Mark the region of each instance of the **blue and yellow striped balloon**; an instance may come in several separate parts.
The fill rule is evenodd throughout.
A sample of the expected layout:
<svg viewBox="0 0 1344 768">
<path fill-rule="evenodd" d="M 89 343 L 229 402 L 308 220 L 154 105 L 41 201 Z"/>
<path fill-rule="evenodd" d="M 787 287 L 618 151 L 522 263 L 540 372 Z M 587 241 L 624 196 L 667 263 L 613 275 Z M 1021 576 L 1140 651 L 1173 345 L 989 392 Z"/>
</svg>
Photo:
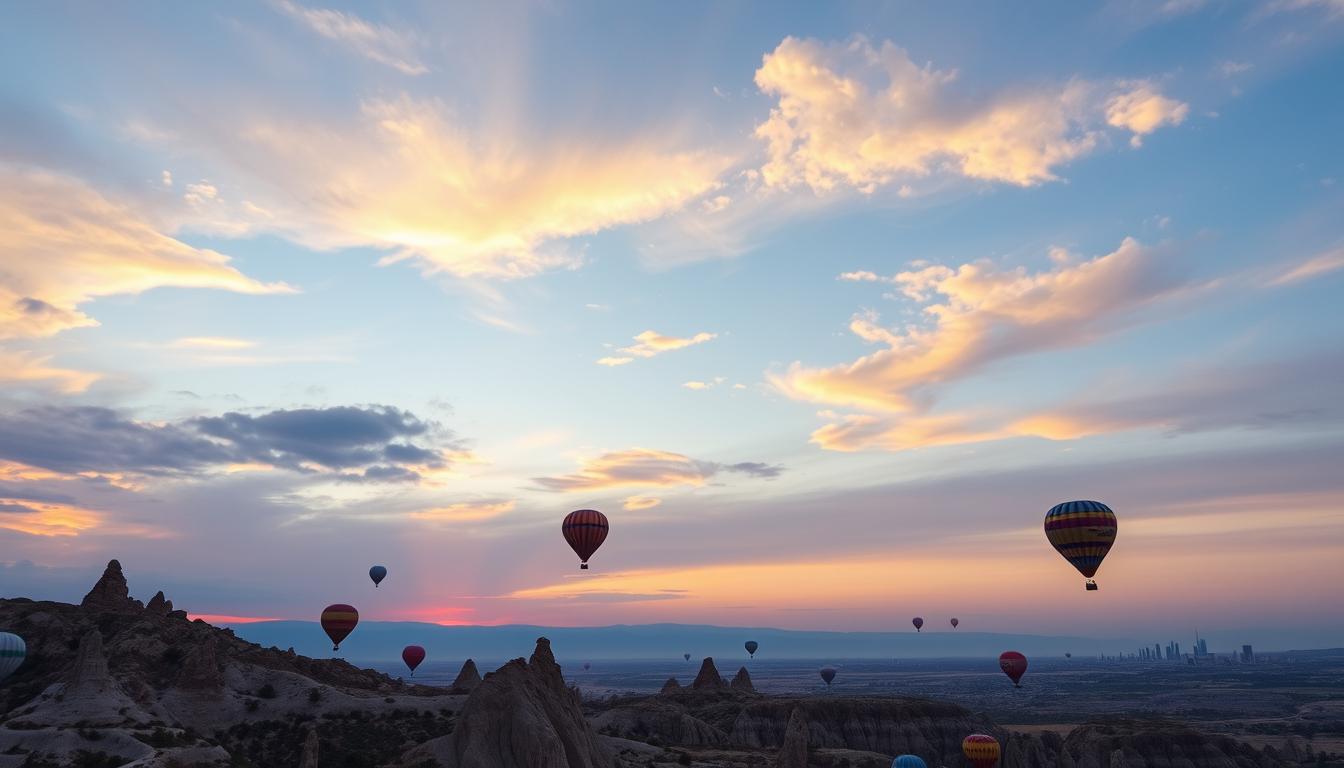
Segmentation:
<svg viewBox="0 0 1344 768">
<path fill-rule="evenodd" d="M 1044 527 L 1047 537 L 1054 548 L 1086 578 L 1092 579 L 1115 541 L 1117 530 L 1117 516 L 1108 506 L 1098 501 L 1079 500 L 1061 503 L 1050 509 L 1045 518 Z"/>
<path fill-rule="evenodd" d="M 20 667 L 26 656 L 26 645 L 23 639 L 17 635 L 5 632 L 0 632 L 0 682 Z"/>
</svg>

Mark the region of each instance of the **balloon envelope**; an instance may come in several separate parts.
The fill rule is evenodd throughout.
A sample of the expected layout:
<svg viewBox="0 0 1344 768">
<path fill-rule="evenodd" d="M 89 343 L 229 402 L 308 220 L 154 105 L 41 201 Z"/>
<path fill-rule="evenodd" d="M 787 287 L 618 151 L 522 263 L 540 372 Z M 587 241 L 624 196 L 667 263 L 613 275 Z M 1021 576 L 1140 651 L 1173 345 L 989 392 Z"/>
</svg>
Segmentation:
<svg viewBox="0 0 1344 768">
<path fill-rule="evenodd" d="M 687 653 L 683 653 L 684 660 L 689 661 L 690 657 L 691 659 L 691 654 Z"/>
<path fill-rule="evenodd" d="M 581 560 L 581 569 L 588 569 L 587 562 L 607 538 L 609 530 L 607 517 L 597 510 L 584 509 L 574 511 L 568 514 L 562 524 L 562 531 L 566 540 Z"/>
<path fill-rule="evenodd" d="M 423 647 L 416 645 L 407 645 L 402 652 L 402 658 L 404 662 L 409 668 L 413 675 L 415 670 L 418 666 L 426 657 L 426 652 Z"/>
<path fill-rule="evenodd" d="M 320 621 L 322 628 L 333 642 L 333 650 L 339 650 L 339 643 L 349 636 L 358 623 L 358 612 L 354 607 L 344 604 L 332 604 L 323 610 Z"/>
<path fill-rule="evenodd" d="M 920 631 L 924 623 L 923 617 L 916 617 L 912 619 L 912 623 L 917 631 Z"/>
<path fill-rule="evenodd" d="M 582 665 L 582 666 L 585 671 L 589 670 L 591 665 L 590 663 L 586 662 Z"/>
<path fill-rule="evenodd" d="M 1005 651 L 999 658 L 999 664 L 1003 672 L 1012 680 L 1015 685 L 1018 685 L 1021 678 L 1027 669 L 1028 665 L 1026 657 L 1019 652 L 1013 651 Z"/>
<path fill-rule="evenodd" d="M 1066 652 L 1065 655 L 1066 658 L 1071 658 L 1071 652 Z"/>
<path fill-rule="evenodd" d="M 6 632 L 0 632 L 0 681 L 2 681 L 14 672 L 23 662 L 26 657 L 26 645 L 23 639 L 17 635 Z"/>
<path fill-rule="evenodd" d="M 908 754 L 896 757 L 892 763 L 891 768 L 927 768 L 926 762 L 917 756 Z"/>
<path fill-rule="evenodd" d="M 962 745 L 964 754 L 975 768 L 992 768 L 997 762 L 1000 756 L 1000 747 L 998 741 L 991 736 L 980 734 L 972 734 L 965 738 Z"/>
<path fill-rule="evenodd" d="M 836 670 L 830 666 L 821 668 L 819 671 L 820 676 L 829 687 L 836 675 Z"/>
<path fill-rule="evenodd" d="M 959 625 L 959 619 L 954 617 L 950 621 L 951 625 L 955 630 Z"/>
<path fill-rule="evenodd" d="M 756 641 L 746 641 L 744 645 L 745 649 L 749 652 L 749 656 L 753 657 L 759 646 Z"/>
<path fill-rule="evenodd" d="M 1050 509 L 1045 518 L 1044 527 L 1047 538 L 1055 549 L 1086 578 L 1092 579 L 1115 541 L 1118 529 L 1116 514 L 1106 505 L 1097 501 L 1080 500 L 1061 503 Z"/>
<path fill-rule="evenodd" d="M 373 565 L 369 571 L 369 575 L 376 588 L 387 575 L 387 569 L 381 565 Z"/>
</svg>

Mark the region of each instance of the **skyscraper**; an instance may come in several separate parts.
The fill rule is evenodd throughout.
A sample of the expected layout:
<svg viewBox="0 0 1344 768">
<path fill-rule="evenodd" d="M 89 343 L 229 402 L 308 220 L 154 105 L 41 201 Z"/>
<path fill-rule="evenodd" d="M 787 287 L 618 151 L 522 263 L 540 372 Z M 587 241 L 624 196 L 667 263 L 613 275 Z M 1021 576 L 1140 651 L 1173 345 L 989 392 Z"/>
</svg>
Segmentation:
<svg viewBox="0 0 1344 768">
<path fill-rule="evenodd" d="M 1254 663 L 1254 657 L 1252 645 L 1242 645 L 1242 659 L 1243 663 Z"/>
</svg>

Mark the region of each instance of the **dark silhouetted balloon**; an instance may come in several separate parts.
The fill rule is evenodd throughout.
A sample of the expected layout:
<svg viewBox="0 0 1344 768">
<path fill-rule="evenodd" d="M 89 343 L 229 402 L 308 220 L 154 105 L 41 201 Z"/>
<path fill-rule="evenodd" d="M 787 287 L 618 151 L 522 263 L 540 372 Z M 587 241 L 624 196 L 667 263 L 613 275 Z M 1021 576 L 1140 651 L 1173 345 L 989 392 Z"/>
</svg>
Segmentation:
<svg viewBox="0 0 1344 768">
<path fill-rule="evenodd" d="M 323 610 L 320 621 L 322 628 L 333 642 L 333 651 L 339 650 L 339 645 L 355 628 L 358 622 L 358 612 L 354 607 L 344 604 L 332 604 Z"/>
<path fill-rule="evenodd" d="M 821 677 L 829 688 L 836 675 L 836 670 L 833 668 L 828 666 L 820 669 L 819 672 L 820 677 Z"/>
<path fill-rule="evenodd" d="M 1016 687 L 1020 687 L 1020 680 L 1027 669 L 1028 665 L 1026 657 L 1019 652 L 1013 651 L 1006 651 L 999 656 L 999 664 L 1001 669 L 1013 682 Z"/>
<path fill-rule="evenodd" d="M 918 632 L 921 631 L 924 621 L 922 617 L 916 617 L 912 619 L 912 623 Z"/>
<path fill-rule="evenodd" d="M 369 571 L 369 576 L 374 583 L 376 588 L 387 575 L 387 569 L 381 565 L 373 565 Z"/>
<path fill-rule="evenodd" d="M 759 646 L 756 641 L 746 641 L 744 645 L 745 649 L 749 652 L 749 657 L 754 658 L 754 654 L 757 650 Z"/>
<path fill-rule="evenodd" d="M 568 514 L 562 524 L 562 531 L 566 540 L 581 560 L 580 569 L 588 569 L 588 561 L 606 539 L 609 531 L 609 524 L 606 516 L 597 510 L 584 509 L 574 511 Z"/>
<path fill-rule="evenodd" d="M 591 666 L 592 665 L 588 662 L 584 662 L 582 666 L 585 671 L 589 670 Z"/>
<path fill-rule="evenodd" d="M 690 657 L 691 659 L 691 654 L 687 653 L 683 653 L 684 660 L 689 661 Z"/>
<path fill-rule="evenodd" d="M 972 734 L 965 738 L 962 745 L 964 754 L 974 768 L 993 768 L 1000 758 L 1000 745 L 994 737 L 982 734 Z"/>
<path fill-rule="evenodd" d="M 959 625 L 959 619 L 954 617 L 949 620 L 951 625 L 955 630 Z"/>
<path fill-rule="evenodd" d="M 426 658 L 426 652 L 423 647 L 416 645 L 407 645 L 402 652 L 402 659 L 411 671 L 412 677 L 419 664 Z"/>
<path fill-rule="evenodd" d="M 1066 652 L 1065 655 L 1066 658 L 1071 658 L 1072 655 L 1071 652 Z"/>
<path fill-rule="evenodd" d="M 921 758 L 917 756 L 907 754 L 896 757 L 891 764 L 891 768 L 927 768 L 925 761 Z"/>
<path fill-rule="evenodd" d="M 14 672 L 23 662 L 26 657 L 26 645 L 24 640 L 17 635 L 6 632 L 0 632 L 0 681 L 2 681 Z"/>
<path fill-rule="evenodd" d="M 1097 501 L 1081 500 L 1061 503 L 1050 509 L 1045 518 L 1044 527 L 1048 539 L 1054 548 L 1086 578 L 1086 589 L 1090 591 L 1098 589 L 1093 578 L 1114 543 L 1118 530 L 1116 514 L 1106 505 Z"/>
</svg>

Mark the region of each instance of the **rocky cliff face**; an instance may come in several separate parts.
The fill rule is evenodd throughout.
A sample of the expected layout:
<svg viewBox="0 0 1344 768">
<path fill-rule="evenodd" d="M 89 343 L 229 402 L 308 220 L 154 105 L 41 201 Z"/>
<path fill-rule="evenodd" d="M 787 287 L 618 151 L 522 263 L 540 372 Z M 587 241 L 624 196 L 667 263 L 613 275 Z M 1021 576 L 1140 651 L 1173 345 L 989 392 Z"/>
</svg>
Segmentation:
<svg viewBox="0 0 1344 768">
<path fill-rule="evenodd" d="M 451 690 L 455 693 L 470 693 L 475 687 L 479 685 L 482 679 L 474 662 L 472 659 L 467 659 L 451 686 Z"/>
<path fill-rule="evenodd" d="M 784 739 L 776 759 L 775 768 L 808 768 L 808 761 L 809 751 L 808 747 L 809 731 L 807 723 L 801 709 L 795 707 L 791 713 L 785 731 Z"/>
<path fill-rule="evenodd" d="M 539 638 L 533 656 L 526 662 L 518 658 L 486 676 L 466 700 L 452 734 L 416 748 L 403 758 L 407 765 L 430 759 L 447 768 L 610 768 L 614 761 L 584 718 L 577 692 L 567 687 L 546 638 Z"/>
</svg>

